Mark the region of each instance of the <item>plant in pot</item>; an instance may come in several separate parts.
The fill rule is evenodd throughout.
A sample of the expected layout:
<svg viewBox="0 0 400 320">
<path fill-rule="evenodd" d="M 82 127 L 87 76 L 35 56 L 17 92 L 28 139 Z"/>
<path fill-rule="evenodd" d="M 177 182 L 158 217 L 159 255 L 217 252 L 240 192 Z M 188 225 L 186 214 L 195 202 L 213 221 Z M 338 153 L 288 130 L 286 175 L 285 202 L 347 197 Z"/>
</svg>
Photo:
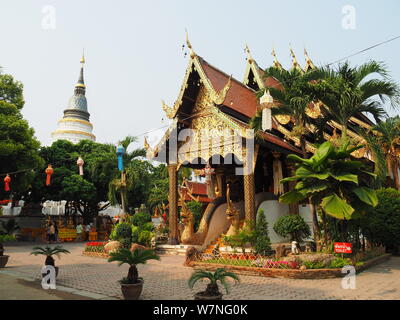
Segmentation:
<svg viewBox="0 0 400 320">
<path fill-rule="evenodd" d="M 13 236 L 7 235 L 1 235 L 0 233 L 0 268 L 4 268 L 6 265 L 8 261 L 9 257 L 8 255 L 4 255 L 4 248 L 3 243 L 10 240 L 14 240 L 15 239 Z"/>
<path fill-rule="evenodd" d="M 235 280 L 235 283 L 239 283 L 240 281 L 239 277 L 235 273 L 227 271 L 225 268 L 218 268 L 214 273 L 203 270 L 198 270 L 194 272 L 188 281 L 189 288 L 193 289 L 194 285 L 200 280 L 207 279 L 210 281 L 207 285 L 206 290 L 195 294 L 195 300 L 222 300 L 223 295 L 219 290 L 218 281 L 222 284 L 225 289 L 227 294 L 229 293 L 229 283 L 227 282 L 227 278 L 231 278 Z"/>
<path fill-rule="evenodd" d="M 46 256 L 45 263 L 46 266 L 49 265 L 54 267 L 56 272 L 56 277 L 58 274 L 59 269 L 55 264 L 55 260 L 53 257 L 54 255 L 58 257 L 59 259 L 61 254 L 66 254 L 71 253 L 58 244 L 57 246 L 53 247 L 48 246 L 44 247 L 34 247 L 32 250 L 31 255 L 42 255 Z M 47 274 L 42 274 L 43 277 Z"/>
<path fill-rule="evenodd" d="M 160 260 L 159 256 L 155 254 L 154 250 L 147 250 L 137 249 L 132 252 L 126 248 L 122 248 L 115 252 L 111 252 L 108 261 L 109 262 L 117 261 L 119 265 L 126 264 L 130 265 L 127 277 L 124 277 L 120 282 L 121 286 L 121 290 L 125 300 L 137 300 L 142 292 L 143 284 L 144 283 L 143 279 L 138 276 L 137 264 L 145 264 L 149 260 Z"/>
</svg>

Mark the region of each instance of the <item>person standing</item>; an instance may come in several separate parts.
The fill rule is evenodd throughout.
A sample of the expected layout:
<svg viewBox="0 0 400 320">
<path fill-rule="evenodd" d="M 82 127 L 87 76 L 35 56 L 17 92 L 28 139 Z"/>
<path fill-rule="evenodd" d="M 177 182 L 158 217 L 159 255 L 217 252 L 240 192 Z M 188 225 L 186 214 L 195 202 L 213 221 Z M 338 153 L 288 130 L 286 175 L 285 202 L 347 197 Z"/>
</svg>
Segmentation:
<svg viewBox="0 0 400 320">
<path fill-rule="evenodd" d="M 76 227 L 77 238 L 76 240 L 80 242 L 81 240 L 82 242 L 82 235 L 83 227 L 81 223 L 80 224 L 80 221 Z"/>
<path fill-rule="evenodd" d="M 51 223 L 49 227 L 48 236 L 48 243 L 50 244 L 56 241 L 56 231 L 55 227 L 53 223 Z"/>
</svg>

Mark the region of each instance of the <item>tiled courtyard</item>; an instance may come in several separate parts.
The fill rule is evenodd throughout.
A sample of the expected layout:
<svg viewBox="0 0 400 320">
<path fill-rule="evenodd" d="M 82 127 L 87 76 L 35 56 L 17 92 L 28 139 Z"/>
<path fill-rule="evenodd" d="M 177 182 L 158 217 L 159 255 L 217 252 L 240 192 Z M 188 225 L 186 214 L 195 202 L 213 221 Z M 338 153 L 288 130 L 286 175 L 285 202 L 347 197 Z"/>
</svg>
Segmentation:
<svg viewBox="0 0 400 320">
<path fill-rule="evenodd" d="M 270 299 L 274 300 L 291 299 L 400 299 L 400 257 L 392 257 L 391 259 L 377 266 L 371 268 L 356 276 L 356 289 L 342 289 L 341 279 L 307 280 L 276 278 L 269 278 L 250 276 L 241 276 L 241 285 L 233 286 L 230 294 L 225 296 L 225 299 Z M 95 298 L 97 293 L 99 298 L 122 298 L 118 281 L 127 274 L 128 265 L 118 267 L 117 263 L 108 263 L 106 259 L 89 257 L 82 255 L 84 244 L 74 244 L 64 245 L 72 254 L 62 256 L 60 260 L 56 259 L 56 264 L 61 268 L 56 285 L 73 289 L 81 290 L 92 293 Z M 183 266 L 184 256 L 163 255 L 160 261 L 151 261 L 146 265 L 139 265 L 139 274 L 144 278 L 145 283 L 141 299 L 193 299 L 193 294 L 205 284 L 198 284 L 192 292 L 187 286 L 187 280 L 193 270 Z M 26 279 L 35 279 L 38 283 L 40 278 L 39 272 L 44 260 L 44 256 L 33 256 L 29 254 L 34 244 L 6 246 L 7 254 L 11 256 L 6 269 L 0 269 L 0 274 L 3 273 Z"/>
</svg>

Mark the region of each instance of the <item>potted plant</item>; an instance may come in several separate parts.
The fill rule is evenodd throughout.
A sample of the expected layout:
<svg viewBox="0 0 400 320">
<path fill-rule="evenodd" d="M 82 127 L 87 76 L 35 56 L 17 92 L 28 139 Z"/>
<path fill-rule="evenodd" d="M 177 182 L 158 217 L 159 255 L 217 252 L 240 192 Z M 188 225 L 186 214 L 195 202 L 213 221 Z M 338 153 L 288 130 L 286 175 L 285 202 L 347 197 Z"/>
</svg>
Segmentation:
<svg viewBox="0 0 400 320">
<path fill-rule="evenodd" d="M 59 258 L 60 258 L 60 254 L 66 254 L 70 253 L 70 252 L 59 245 L 58 245 L 54 247 L 53 248 L 49 246 L 43 247 L 34 247 L 32 253 L 31 251 L 31 255 L 45 255 L 46 257 L 45 261 L 45 265 L 49 265 L 54 267 L 56 272 L 56 277 L 58 274 L 59 269 L 55 264 L 55 259 L 52 257 L 55 255 Z M 42 274 L 43 277 L 47 274 Z"/>
<path fill-rule="evenodd" d="M 159 256 L 155 254 L 154 250 L 149 250 L 137 249 L 132 252 L 126 248 L 121 248 L 117 251 L 111 253 L 108 262 L 118 261 L 119 265 L 126 264 L 130 265 L 127 277 L 125 277 L 119 281 L 121 285 L 121 290 L 125 300 L 137 300 L 139 297 L 142 291 L 144 280 L 138 276 L 137 264 L 145 264 L 149 260 L 160 260 Z"/>
<path fill-rule="evenodd" d="M 222 300 L 223 295 L 219 290 L 218 281 L 223 285 L 225 289 L 227 294 L 229 293 L 229 285 L 225 278 L 230 278 L 234 279 L 236 283 L 240 282 L 239 278 L 235 273 L 227 271 L 225 268 L 218 268 L 214 273 L 203 270 L 198 270 L 194 272 L 188 281 L 189 288 L 193 289 L 194 285 L 200 280 L 207 279 L 211 282 L 207 286 L 205 291 L 199 292 L 195 294 L 195 300 Z"/>
<path fill-rule="evenodd" d="M 4 255 L 4 248 L 2 242 L 0 242 L 0 268 L 4 268 L 6 265 L 8 261 L 9 257 L 8 255 Z"/>
</svg>

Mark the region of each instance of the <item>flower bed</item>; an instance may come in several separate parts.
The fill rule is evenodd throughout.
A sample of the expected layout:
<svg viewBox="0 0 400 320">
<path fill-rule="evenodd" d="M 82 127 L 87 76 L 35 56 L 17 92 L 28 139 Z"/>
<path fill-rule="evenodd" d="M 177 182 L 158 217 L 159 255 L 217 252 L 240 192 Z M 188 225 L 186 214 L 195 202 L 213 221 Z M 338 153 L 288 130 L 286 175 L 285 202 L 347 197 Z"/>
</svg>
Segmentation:
<svg viewBox="0 0 400 320">
<path fill-rule="evenodd" d="M 105 253 L 104 248 L 104 247 L 107 242 L 88 242 L 85 247 L 84 252 Z"/>
<path fill-rule="evenodd" d="M 236 273 L 246 275 L 252 275 L 270 277 L 279 277 L 301 279 L 322 279 L 343 277 L 342 268 L 331 268 L 309 269 L 303 270 L 289 266 L 285 267 L 282 261 L 273 261 L 273 264 L 258 266 L 253 261 L 253 265 L 247 263 L 246 260 L 238 260 L 227 261 L 223 259 L 210 259 L 204 260 L 190 261 L 187 265 L 196 269 L 200 269 L 213 271 L 219 268 L 225 268 Z M 372 266 L 380 263 L 390 258 L 390 254 L 384 254 L 364 262 L 362 265 L 355 266 L 356 272 L 360 272 Z M 237 262 L 232 265 L 233 261 Z"/>
</svg>

